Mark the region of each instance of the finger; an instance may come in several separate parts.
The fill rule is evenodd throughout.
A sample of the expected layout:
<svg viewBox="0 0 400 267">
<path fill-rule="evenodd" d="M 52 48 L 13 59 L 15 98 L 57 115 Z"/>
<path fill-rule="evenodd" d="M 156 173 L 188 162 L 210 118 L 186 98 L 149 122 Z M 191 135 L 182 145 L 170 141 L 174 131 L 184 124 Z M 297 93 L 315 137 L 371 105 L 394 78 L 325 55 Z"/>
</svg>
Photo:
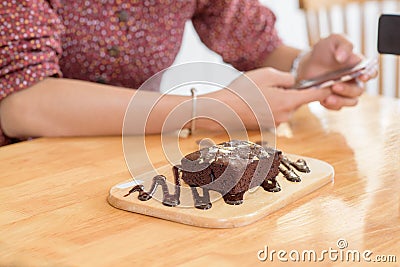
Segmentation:
<svg viewBox="0 0 400 267">
<path fill-rule="evenodd" d="M 298 107 L 304 104 L 310 103 L 316 101 L 324 101 L 330 94 L 331 96 L 331 90 L 328 88 L 318 88 L 320 89 L 313 88 L 309 88 L 311 89 L 297 90 L 291 90 L 291 93 L 296 95 L 293 98 L 294 105 Z"/>
<path fill-rule="evenodd" d="M 365 87 L 363 82 L 352 81 L 352 82 L 343 83 L 339 83 L 332 86 L 331 88 L 333 93 L 337 95 L 350 98 L 354 98 L 359 96 L 363 94 L 365 90 Z"/>
<path fill-rule="evenodd" d="M 354 106 L 358 103 L 358 98 L 349 98 L 343 97 L 336 95 L 330 95 L 324 100 L 320 102 L 323 106 L 329 109 L 335 110 L 339 110 L 343 107 L 347 107 Z"/>
<path fill-rule="evenodd" d="M 366 82 L 377 77 L 378 76 L 378 72 L 377 68 L 371 68 L 371 70 L 368 70 L 368 72 L 364 74 L 363 74 L 359 77 L 357 79 L 363 82 Z"/>
<path fill-rule="evenodd" d="M 355 54 L 353 51 L 353 45 L 347 38 L 342 35 L 338 34 L 333 34 L 329 37 L 333 39 L 334 51 L 334 55 L 337 62 L 341 64 L 345 64 L 349 66 L 355 65 L 361 61 L 363 57 L 362 55 Z"/>
<path fill-rule="evenodd" d="M 329 37 L 332 39 L 334 47 L 334 51 L 335 59 L 336 59 L 338 63 L 343 63 L 347 61 L 353 53 L 353 44 L 347 39 L 343 36 L 338 34 L 333 34 Z"/>
</svg>

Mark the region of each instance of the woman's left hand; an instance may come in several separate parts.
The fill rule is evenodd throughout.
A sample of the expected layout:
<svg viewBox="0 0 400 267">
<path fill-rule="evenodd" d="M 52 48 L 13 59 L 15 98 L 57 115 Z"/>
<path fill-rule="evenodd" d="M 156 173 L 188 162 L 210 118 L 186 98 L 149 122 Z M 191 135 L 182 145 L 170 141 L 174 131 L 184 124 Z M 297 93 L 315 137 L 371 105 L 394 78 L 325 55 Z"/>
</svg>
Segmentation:
<svg viewBox="0 0 400 267">
<path fill-rule="evenodd" d="M 297 77 L 298 80 L 312 78 L 325 73 L 343 68 L 354 66 L 362 60 L 362 56 L 354 53 L 352 43 L 343 36 L 338 34 L 333 34 L 328 37 L 319 41 L 318 43 L 313 46 L 312 50 L 301 59 L 298 70 Z M 328 109 L 338 110 L 346 106 L 353 106 L 357 104 L 359 98 L 365 90 L 364 83 L 377 76 L 377 70 L 375 69 L 368 73 L 363 75 L 356 79 L 349 82 L 334 84 L 331 88 L 333 94 L 329 96 L 320 103 Z"/>
</svg>

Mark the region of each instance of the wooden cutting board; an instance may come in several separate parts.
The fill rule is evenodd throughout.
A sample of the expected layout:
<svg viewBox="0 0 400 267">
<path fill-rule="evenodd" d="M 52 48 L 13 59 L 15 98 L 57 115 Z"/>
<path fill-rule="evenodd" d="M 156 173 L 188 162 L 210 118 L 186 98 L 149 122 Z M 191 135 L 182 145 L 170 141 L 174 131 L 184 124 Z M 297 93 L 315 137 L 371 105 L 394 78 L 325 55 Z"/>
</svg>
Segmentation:
<svg viewBox="0 0 400 267">
<path fill-rule="evenodd" d="M 158 188 L 154 198 L 147 201 L 140 201 L 137 197 L 139 193 L 135 192 L 126 197 L 124 197 L 132 187 L 138 183 L 133 180 L 126 181 L 116 185 L 111 188 L 108 198 L 108 202 L 113 206 L 119 209 L 142 214 L 176 222 L 200 227 L 213 228 L 229 228 L 238 227 L 250 224 L 285 206 L 318 189 L 328 183 L 333 182 L 334 170 L 332 166 L 325 162 L 316 159 L 292 155 L 287 155 L 289 159 L 294 160 L 301 158 L 305 159 L 311 170 L 311 173 L 301 173 L 296 171 L 303 180 L 298 183 L 288 182 L 280 173 L 277 179 L 282 189 L 280 192 L 272 193 L 265 191 L 261 187 L 257 187 L 250 191 L 245 193 L 243 204 L 234 206 L 226 204 L 221 197 L 212 203 L 212 207 L 207 210 L 200 210 L 191 205 L 172 207 L 164 206 L 158 199 L 162 199 L 160 192 L 162 188 Z M 156 170 L 161 174 L 165 175 L 169 181 L 173 181 L 171 167 L 167 166 Z M 184 193 L 180 198 L 186 198 L 185 203 L 191 198 L 188 189 L 186 195 Z M 145 183 L 145 191 L 149 191 L 149 185 Z M 215 197 L 219 193 L 211 193 Z"/>
</svg>

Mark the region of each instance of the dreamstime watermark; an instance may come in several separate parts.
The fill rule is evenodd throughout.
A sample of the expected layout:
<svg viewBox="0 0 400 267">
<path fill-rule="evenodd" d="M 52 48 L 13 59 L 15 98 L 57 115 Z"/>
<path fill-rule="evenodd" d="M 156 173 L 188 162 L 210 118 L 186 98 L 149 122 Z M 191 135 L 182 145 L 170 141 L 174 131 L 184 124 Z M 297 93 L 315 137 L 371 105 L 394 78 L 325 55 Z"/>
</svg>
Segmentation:
<svg viewBox="0 0 400 267">
<path fill-rule="evenodd" d="M 271 262 L 275 261 L 286 262 L 322 262 L 326 260 L 329 260 L 333 262 L 368 262 L 391 263 L 397 262 L 396 255 L 373 255 L 373 251 L 367 250 L 360 251 L 355 249 L 348 249 L 348 243 L 346 239 L 341 238 L 335 243 L 338 249 L 330 247 L 326 249 L 318 251 L 313 249 L 300 251 L 295 249 L 290 251 L 284 250 L 271 250 L 267 245 L 261 250 L 257 251 L 257 256 L 258 260 Z"/>
</svg>

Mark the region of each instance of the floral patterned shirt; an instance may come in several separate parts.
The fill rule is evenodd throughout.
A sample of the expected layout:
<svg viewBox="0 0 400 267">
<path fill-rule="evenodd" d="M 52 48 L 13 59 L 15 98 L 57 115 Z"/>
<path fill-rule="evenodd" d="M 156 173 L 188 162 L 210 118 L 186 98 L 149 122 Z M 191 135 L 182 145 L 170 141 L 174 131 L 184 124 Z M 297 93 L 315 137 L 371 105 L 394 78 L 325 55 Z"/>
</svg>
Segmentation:
<svg viewBox="0 0 400 267">
<path fill-rule="evenodd" d="M 275 17 L 271 11 L 255 0 L 98 0 L 9 0 L 0 2 L 0 101 L 14 92 L 25 89 L 49 76 L 84 80 L 131 88 L 137 88 L 149 77 L 172 64 L 180 48 L 186 20 L 192 20 L 194 26 L 201 39 L 208 47 L 221 55 L 224 61 L 231 64 L 239 70 L 249 70 L 261 66 L 267 55 L 281 43 L 274 27 Z M 0 125 L 0 145 L 8 142 L 7 138 L 2 134 Z"/>
</svg>

